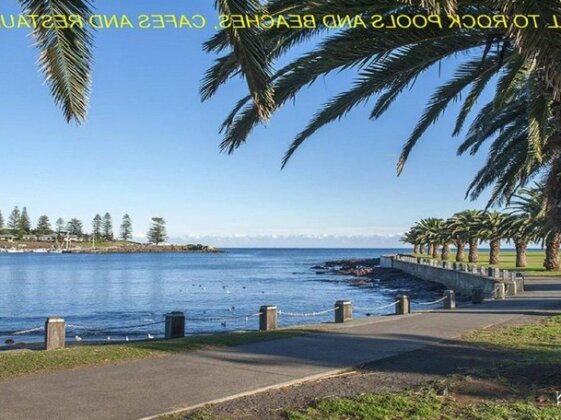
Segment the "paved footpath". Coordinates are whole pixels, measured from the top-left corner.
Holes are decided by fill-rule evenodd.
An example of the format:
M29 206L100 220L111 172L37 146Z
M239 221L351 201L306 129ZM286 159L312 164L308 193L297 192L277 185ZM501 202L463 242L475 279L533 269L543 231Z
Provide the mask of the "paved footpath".
M513 320L524 315L561 313L561 279L535 278L527 282L527 292L504 301L489 301L479 305L467 305L452 311L434 311L401 316L359 320L344 325L328 324L325 332L217 350L209 350L130 362L117 365L86 368L55 373L29 376L0 383L0 419L139 419L263 389L329 375L368 362L378 360L458 337L467 331Z

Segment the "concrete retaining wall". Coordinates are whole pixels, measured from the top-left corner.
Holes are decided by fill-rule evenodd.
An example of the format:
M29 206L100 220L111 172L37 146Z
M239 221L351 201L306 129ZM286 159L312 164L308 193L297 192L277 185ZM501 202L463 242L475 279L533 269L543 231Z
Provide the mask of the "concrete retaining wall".
M485 297L494 297L498 286L505 285L505 290L509 291L510 295L518 293L523 291L523 280L515 277L514 273L496 270L492 273L496 276L493 278L482 274L480 269L478 273L474 273L465 271L464 266L454 269L452 263L445 263L447 268L443 268L442 264L434 260L424 259L420 259L410 256L404 255L382 256L379 264L383 267L391 267L424 280L439 283L450 289L463 294L471 295L473 288L482 287ZM513 280L516 284L516 291L512 291Z

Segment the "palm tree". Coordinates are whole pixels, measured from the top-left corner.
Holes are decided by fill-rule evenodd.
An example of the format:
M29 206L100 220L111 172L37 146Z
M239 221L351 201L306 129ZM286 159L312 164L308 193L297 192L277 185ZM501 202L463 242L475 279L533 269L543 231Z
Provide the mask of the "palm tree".
M441 260L446 261L449 259L450 251L450 244L455 243L455 239L452 234L448 224L448 220L440 222L440 229L437 235L437 239L441 246Z
M443 224L443 219L432 218L426 218L421 220L416 226L419 232L420 238L421 241L428 245L429 253L435 260L439 256L438 252L440 243L439 239Z
M501 229L504 233L505 238L514 242L516 254L516 267L521 268L527 267L527 244L536 240L536 230L535 225L530 217L526 214L519 214L513 213L506 216L503 221L503 225Z
M482 215L482 211L478 210L466 210L455 214L451 219L449 226L453 237L460 238L469 244L469 252L468 261L471 263L476 263L479 261L478 248L479 238L480 232L479 232Z
M543 266L548 270L560 270L561 264L559 253L559 249L561 245L561 236L558 231L551 229L544 210L544 188L542 184L537 184L532 188L527 188L521 189L520 193L515 196L516 200L512 204L512 208L519 214L527 219L530 224L528 228L533 234L533 238L541 240L542 246L545 245L545 257Z
M420 249L420 245L418 231L414 228L416 227L412 227L409 231L405 232L402 238L401 237L401 242L413 245L413 254L419 254Z
M467 240L468 242L467 232L464 228L463 221L457 214L452 217L448 219L444 222L444 229L448 234L451 240L454 242L456 250L455 261L458 262L463 262L465 258L465 247Z
M479 232L480 240L489 241L490 250L489 257L489 265L496 265L500 263L500 246L501 240L504 236L504 232L502 230L505 216L501 213L497 212L483 212L479 221L480 224L478 230Z

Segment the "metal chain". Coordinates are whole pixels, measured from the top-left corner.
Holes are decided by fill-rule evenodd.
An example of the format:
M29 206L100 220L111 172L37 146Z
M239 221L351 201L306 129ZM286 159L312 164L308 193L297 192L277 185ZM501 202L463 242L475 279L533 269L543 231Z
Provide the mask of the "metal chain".
M166 321L156 321L158 322L146 323L148 324L129 325L118 327L110 327L106 328L96 327L91 327L83 326L72 324L67 324L68 327L75 329L80 329L88 331L110 331L130 329L134 328L138 328L155 325L164 323Z
M415 301L411 302L418 305L432 305L443 301L448 298L446 296L431 302L413 302Z
M378 307L372 308L368 308L364 307L354 306L353 309L363 310L364 311L366 310L371 311L375 311L383 309L396 305L400 301L395 301L395 302L385 305Z
M318 312L305 313L291 312L287 312L280 310L278 312L279 315L282 315L294 317L313 317L326 314L332 312L333 312L337 309L336 308L330 309Z
M17 331L6 334L1 334L4 335L8 336L15 335L21 335L43 330L45 328L42 326L33 328L30 329Z
M243 319L245 318L247 320L252 317L260 316L263 313L259 312L254 314L249 314L237 316L221 317L190 317L186 316L186 319L190 321L200 322L209 321L226 321L231 320L231 321L239 319Z

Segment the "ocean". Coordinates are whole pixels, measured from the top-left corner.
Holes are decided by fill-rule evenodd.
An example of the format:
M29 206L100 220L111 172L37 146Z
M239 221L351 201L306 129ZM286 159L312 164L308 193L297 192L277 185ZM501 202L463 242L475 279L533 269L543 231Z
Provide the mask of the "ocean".
M186 312L186 334L220 331L257 329L259 306L274 303L284 314L279 317L279 325L284 326L331 321L333 317L331 310L336 300L347 299L353 301L355 317L392 313L393 307L375 311L376 307L393 303L397 291L380 282L371 287L353 287L345 281L352 277L318 273L312 267L330 260L353 258L371 258L400 251L395 249L226 249L224 253L209 254L191 253L141 254L0 254L0 346L8 337L23 343L43 340L42 327L47 316L61 316L67 321L67 334L70 339L77 335L86 340L144 339L149 335L162 338L164 330L163 315L171 311Z

